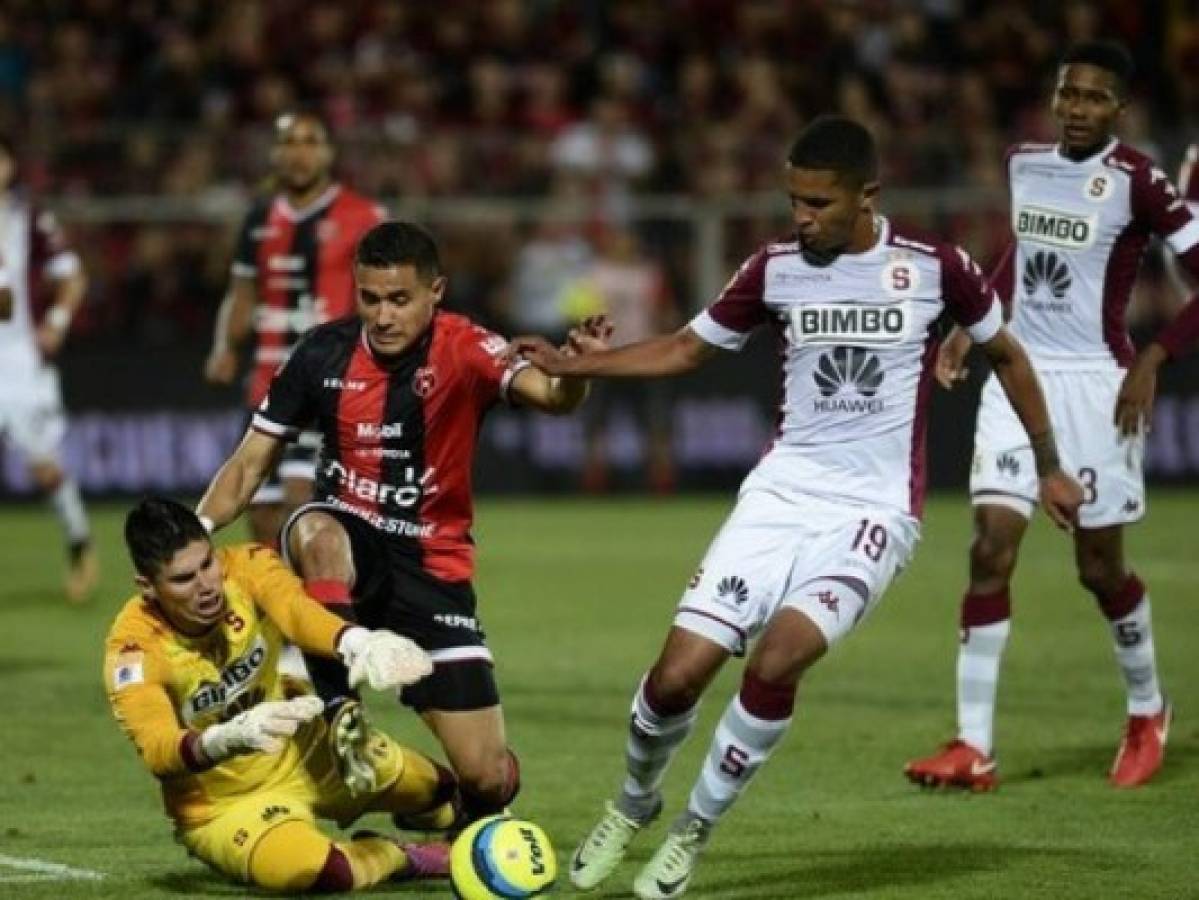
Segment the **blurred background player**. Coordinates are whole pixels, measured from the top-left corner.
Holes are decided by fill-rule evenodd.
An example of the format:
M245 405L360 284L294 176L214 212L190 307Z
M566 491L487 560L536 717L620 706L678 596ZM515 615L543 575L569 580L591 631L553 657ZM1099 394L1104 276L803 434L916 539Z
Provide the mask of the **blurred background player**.
M67 597L74 602L85 600L98 580L98 563L92 546L89 524L77 483L64 467L60 452L67 425L55 360L62 348L74 316L83 301L87 283L79 257L69 246L54 214L38 207L16 184L18 154L11 138L0 134L0 282L8 291L7 315L0 315L0 435L23 454L37 490L49 499L65 534L68 554L68 568L64 587ZM50 289L49 301L39 320L34 297L44 278Z
M481 418L501 400L555 414L574 410L586 397L586 381L554 378L506 356L507 341L464 317L438 309L447 285L435 239L418 224L388 221L370 230L359 243L353 267L359 317L318 326L307 334L274 379L242 442L213 479L197 510L217 528L235 519L266 476L283 443L312 421L324 437L315 500L297 510L283 527L283 551L314 596L346 618L380 623L415 640L433 656L434 674L401 692L402 701L416 710L440 742L459 781L466 819L501 811L519 791L519 764L508 744L491 655L478 616L472 578L474 573L472 464ZM359 716L340 668L320 665L310 656L307 660L319 693L336 709L334 726L347 734L338 752L354 790L364 790L372 775L356 761L362 755L353 722Z
M874 139L862 125L840 116L815 119L797 138L788 157L787 184L795 230L780 241L764 244L742 264L715 302L675 333L604 352L567 357L541 338L515 338L513 348L549 374L579 377L659 377L689 372L725 350L741 350L756 327L773 326L783 345L783 386L779 432L770 449L742 484L738 500L683 595L663 648L635 694L626 747L626 777L616 800L579 845L571 861L570 878L578 889L593 889L614 872L631 841L663 808L661 784L671 760L696 723L699 700L729 657L749 654L738 695L727 704L685 808L632 884L640 900L682 897L714 827L731 808L789 729L800 678L871 611L912 556L919 537L925 479L924 445L932 356L946 314L982 343L1037 450L1036 468L1047 513L1060 527L1069 524L1080 498L1078 486L1061 471L1042 395L1025 353L1003 325L999 305L976 264L960 248L900 229L874 211L879 187Z
M1199 142L1191 144L1186 151L1179 172L1179 191L1193 216L1199 217ZM1166 257L1168 270L1173 278L1180 293L1185 297L1199 286L1195 279L1191 278L1178 264L1174 255L1170 252Z
M1073 541L1078 577L1109 622L1117 661L1127 689L1127 726L1109 775L1114 786L1133 787L1148 781L1162 765L1171 712L1157 677L1148 590L1124 559L1124 526L1140 520L1146 510L1141 458L1161 363L1184 352L1199 336L1199 302L1192 300L1138 355L1124 325L1132 288L1151 234L1162 238L1192 278L1199 273L1199 227L1168 178L1148 157L1112 136L1127 102L1132 63L1127 51L1116 43L1092 42L1074 45L1062 58L1051 104L1060 135L1057 144L1021 144L1009 151L1008 166L1014 239L991 278L1010 313L1012 330L1025 344L1043 385L1061 441L1064 464L1086 491ZM970 487L976 533L970 551L970 582L961 607L962 635L957 667L958 737L932 756L911 761L904 770L915 782L987 790L997 783L993 728L1000 660L1010 632L1010 582L1036 497L1032 450L993 377L984 388L979 412ZM949 338L936 365L943 385L950 386L960 377L970 339L959 331Z
M271 378L285 360L299 337L314 325L354 313L351 259L359 237L384 217L382 207L333 179L334 150L326 124L312 112L282 114L276 121L272 158L275 193L255 204L242 225L231 270L231 287L218 312L213 345L205 366L205 378L216 384L230 384L238 373L240 348L252 334L254 338L252 363L246 386L246 409L251 412L262 402ZM250 504L250 530L257 541L274 544L286 515L311 498L320 436L303 430Z
M428 813L438 809L447 821L453 817L453 777L426 757L401 747L380 731L370 734L370 755L379 777L374 791L351 798L339 776L320 713L323 705L307 685L279 672L276 663L284 637L313 653L345 660L355 681L364 677L374 689L389 690L416 681L432 668L426 653L398 635L349 626L304 594L303 586L274 552L256 543L215 549L196 514L172 500L143 500L126 516L125 537L139 592L121 610L107 635L104 682L114 715L150 771L160 780L164 803L180 841L190 853L232 879L273 891L349 891L387 880L446 875L449 849L445 844L412 845L374 834L357 835L350 841L331 841L314 824L317 817L347 825L365 813Z
M664 268L644 252L638 234L627 226L615 222L603 228L597 238L598 256L584 274L581 288L593 294L595 311L604 314L612 326L611 344L618 347L669 332L678 326L678 315ZM584 411L588 441L582 481L583 489L594 492L605 490L611 482L613 426L623 414L638 426L645 440L644 472L647 486L656 493L666 493L674 487L674 475L670 401L665 381L644 383L616 380L596 383Z

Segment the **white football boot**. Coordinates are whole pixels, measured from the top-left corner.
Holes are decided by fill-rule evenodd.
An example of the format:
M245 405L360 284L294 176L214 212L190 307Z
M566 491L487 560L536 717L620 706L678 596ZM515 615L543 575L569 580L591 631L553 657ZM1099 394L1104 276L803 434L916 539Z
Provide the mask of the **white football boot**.
M622 860L629 844L642 827L656 819L662 807L661 797L656 800L652 813L642 820L636 820L625 815L611 801L606 804L604 815L575 850L571 858L569 876L572 883L578 890L590 890L596 887L613 872Z
M711 828L710 824L699 818L690 816L681 828L675 827L669 833L654 855L634 880L633 888L635 896L641 900L668 900L684 895L697 863L698 857L707 841Z

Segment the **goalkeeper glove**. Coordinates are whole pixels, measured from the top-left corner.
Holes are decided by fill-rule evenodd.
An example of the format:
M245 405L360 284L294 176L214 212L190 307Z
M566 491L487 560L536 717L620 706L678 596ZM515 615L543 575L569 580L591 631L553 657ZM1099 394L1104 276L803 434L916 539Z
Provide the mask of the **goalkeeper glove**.
M226 722L206 728L200 736L201 749L211 762L219 762L235 755L254 752L277 753L284 749L286 743L302 725L319 715L324 707L323 701L312 695L303 695L287 701L262 702Z
M386 630L369 630L356 626L346 629L338 643L338 652L347 667L350 686L355 688L365 681L374 690L387 690L412 684L431 674L433 667L432 660L426 652L411 640Z

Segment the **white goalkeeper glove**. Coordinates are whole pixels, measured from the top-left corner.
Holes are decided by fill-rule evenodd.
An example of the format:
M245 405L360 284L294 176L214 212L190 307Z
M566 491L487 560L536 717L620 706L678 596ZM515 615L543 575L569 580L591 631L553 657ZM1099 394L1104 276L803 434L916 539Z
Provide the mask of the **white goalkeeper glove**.
M257 752L272 754L280 752L301 725L315 718L324 708L323 700L313 695L303 695L287 701L262 702L226 722L206 728L199 737L203 753L214 763L238 754Z
M338 652L348 669L349 686L356 688L365 681L374 690L387 690L412 684L428 676L433 670L432 660L426 652L411 640L386 630L369 630L358 626L346 629L338 644Z

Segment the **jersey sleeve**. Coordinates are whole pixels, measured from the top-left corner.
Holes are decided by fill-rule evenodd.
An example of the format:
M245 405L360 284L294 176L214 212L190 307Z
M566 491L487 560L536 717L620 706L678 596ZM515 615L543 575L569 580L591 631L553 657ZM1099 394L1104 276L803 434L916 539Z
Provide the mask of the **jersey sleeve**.
M744 261L713 303L691 320L688 327L706 342L726 350L741 350L754 329L768 320L769 314L763 300L767 257L767 249L763 248Z
M990 340L997 334L1003 323L1003 319L998 298L977 264L962 248L942 244L937 250L941 261L942 297L947 310L955 322L967 331L974 342L984 343Z
M1184 157L1179 174L1179 189L1185 201L1188 205L1193 215L1199 215L1199 144L1192 144L1188 149Z
M995 292L1000 302L1006 318L1010 318L1014 294L1014 267L1016 248L1016 240L1011 240L1004 249L994 266L988 280L991 287Z
M187 754L191 732L181 726L166 686L165 663L156 649L143 639L114 632L109 637L106 647L103 676L108 699L115 718L122 730L131 740L147 768L159 778L190 773L197 769Z
M31 214L30 254L35 266L45 277L53 279L63 279L74 275L81 270L81 263L56 215L50 210L34 208Z
M265 207L256 204L243 221L239 230L230 271L234 277L252 279L256 277L258 268L257 246L253 236L255 230L262 226L265 219Z
M510 403L509 389L516 374L530 365L526 360L505 361L504 354L509 344L505 338L481 326L473 325L463 331L459 339L459 352L472 376L480 407L484 408L499 399Z
M1167 243L1175 254L1182 258L1199 245L1199 221L1192 214L1186 203L1166 174L1155 165L1138 166L1133 172L1131 198L1133 215Z
M306 426L316 414L312 388L312 371L318 360L319 350L313 340L313 332L309 332L299 343L284 364L273 377L266 395L251 419L251 427L258 431L283 440L291 441L297 438L302 428Z
M226 570L229 577L237 579L248 591L256 604L270 620L276 624L284 637L305 652L326 657L336 657L336 642L349 623L330 612L306 593L302 582L284 563L276 552L262 545L252 544L227 550Z

